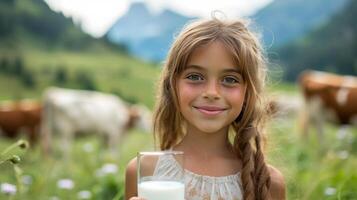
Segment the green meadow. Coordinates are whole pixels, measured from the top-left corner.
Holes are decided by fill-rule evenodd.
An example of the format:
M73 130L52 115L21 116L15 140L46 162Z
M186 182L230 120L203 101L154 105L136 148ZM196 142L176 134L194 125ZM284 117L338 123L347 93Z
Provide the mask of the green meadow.
M25 98L32 98L40 100L43 91L49 86L54 86L78 89L85 89L96 90L116 94L122 98L132 103L140 102L150 107L154 105L154 89L160 69L159 65L148 63L121 53L113 52L105 50L101 51L74 52L57 49L47 51L32 49L26 49L26 54L17 53L13 55L3 54L0 58L7 59L7 63L12 63L17 57L21 58L22 67L21 70L29 73L34 83L31 85L24 83L18 75L6 73L0 73L0 100L13 100Z
M98 91L115 94L129 103L136 104L143 104L152 109L155 103L155 89L162 63L149 63L128 55L125 46L115 46L104 38L95 39L86 34L78 27L73 24L73 20L53 11L41 0L1 0L0 5L0 101L12 101L31 98L40 101L45 89L51 86ZM22 135L15 139L0 137L0 200L69 200L82 199L105 200L111 199L120 200L124 199L125 166L140 150L152 150L154 146L152 134L133 129L129 132L118 145L114 153L109 151L98 137L94 135L74 139L68 158L62 155L60 138L56 135L52 145L53 153L49 155L42 152L39 143L26 148L22 145L18 145L17 141L28 139ZM310 128L310 135L301 135L300 113L303 109L299 107L285 115L273 118L268 122L267 133L266 160L284 173L287 190L287 200L357 200L357 127L338 127L332 124L326 123L323 139L319 139L314 128ZM276 97L282 96L287 97L287 102L301 96L296 83L288 84L278 80L284 78L284 70L290 81L305 67L325 67L327 71L355 72L356 62L353 49L355 27L349 24L355 24L354 10L357 3L353 3L329 24L305 39L300 40L277 53L282 60L286 59L288 68L271 66L271 78L267 93ZM330 49L335 49L336 55L330 56ZM338 42L330 39L338 38Z
M110 153L96 136L77 138L74 142L68 159L64 159L60 150L61 141L56 137L53 145L54 153L49 156L43 154L38 143L25 150L16 148L9 152L1 155L0 159L5 160L14 155L18 155L21 161L15 165L8 161L0 163L0 184L8 183L16 187L16 194L10 195L0 191L0 199L37 199L42 200L53 199L123 199L125 166L140 150L153 149L153 139L151 133L144 133L138 130L132 130L117 147L115 154ZM17 52L1 50L0 66L4 66L4 62L12 66L19 66L16 73L4 70L0 74L0 100L17 100L27 98L32 98L40 101L43 93L47 87L54 86L78 89L89 89L116 94L128 102L143 104L152 109L154 105L156 84L161 68L161 63L149 63L129 56L124 53L99 48L83 51L71 51L58 48L37 48L25 43L21 51ZM272 119L268 125L268 143L266 148L268 161L282 171L286 179L288 199L355 199L357 195L357 128L340 129L333 124L326 124L325 129L324 141L319 141L313 128L307 137L302 136L299 124L299 114L301 107L294 112L285 116ZM268 95L277 96L299 97L300 93L296 84L289 84L272 79L267 90ZM16 141L4 138L0 139L0 153ZM279 78L279 73L273 71L271 75ZM17 139L27 139L25 136Z
M153 149L153 139L151 133L144 133L138 130L132 130L117 147L115 154L110 153L95 135L75 139L68 159L64 159L60 150L60 142L55 136L54 152L51 156L47 156L42 153L39 145L35 145L26 150L16 148L5 155L1 155L2 160L17 154L21 160L16 166L10 162L0 163L0 183L9 183L17 186L16 194L12 195L0 193L0 199L123 199L125 175L125 165L135 156L138 151ZM349 127L342 129L331 124L326 124L323 142L317 139L315 128L310 129L310 135L304 136L300 134L298 112L282 117L274 118L268 123L268 142L266 150L268 162L281 170L285 177L288 199L304 200L313 199L355 199L357 195L357 129ZM78 60L78 66L88 66L87 70L93 73L99 87L104 91L108 91L115 86L124 94L135 98L139 102L149 105L153 105L153 86L159 72L159 68L136 61L116 59L114 55L101 55L94 59L89 53L84 61ZM290 95L299 95L298 91L296 86L279 83L269 88L270 93ZM122 69L130 70L129 74L139 76L138 81L118 78L114 73L120 73ZM38 60L35 65L40 74L52 59L48 58L48 62ZM0 150L3 150L16 141L2 138L0 142ZM105 63L108 75L99 75L105 73L102 68L96 68L95 63ZM76 54L59 54L66 58L76 59ZM29 95L37 95L36 91L29 91ZM100 82L107 77L108 82ZM146 70L144 74L139 70ZM137 89L132 89L136 84ZM56 59L61 60L60 55ZM102 58L102 62L97 59Z

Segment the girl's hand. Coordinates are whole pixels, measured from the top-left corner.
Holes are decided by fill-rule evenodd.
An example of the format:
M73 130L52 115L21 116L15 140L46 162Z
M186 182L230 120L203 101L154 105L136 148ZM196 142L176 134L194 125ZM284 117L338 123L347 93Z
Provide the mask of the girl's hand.
M146 200L144 198L138 197L132 197L128 200Z

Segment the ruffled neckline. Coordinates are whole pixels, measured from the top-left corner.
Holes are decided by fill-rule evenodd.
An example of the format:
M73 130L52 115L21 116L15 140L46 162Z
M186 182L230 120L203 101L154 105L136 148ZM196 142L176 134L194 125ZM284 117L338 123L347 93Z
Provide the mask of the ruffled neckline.
M198 174L187 169L184 169L186 175L187 175L193 178L201 179L208 182L222 182L233 181L237 181L238 178L239 180L241 175L240 171L234 174L232 174L224 176L214 176L204 175ZM183 167L178 163L174 157L170 156L169 155L169 159L176 167L181 168Z
M185 174L194 178L201 179L204 181L209 182L215 182L217 183L222 182L233 181L237 181L237 179L240 179L240 172L237 172L237 173L224 176L217 176L201 175L193 172L186 169L185 170Z

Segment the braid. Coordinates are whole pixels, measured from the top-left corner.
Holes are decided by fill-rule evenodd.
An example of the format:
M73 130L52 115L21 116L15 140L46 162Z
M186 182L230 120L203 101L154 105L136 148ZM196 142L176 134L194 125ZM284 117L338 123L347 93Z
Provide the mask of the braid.
M242 161L242 170L241 175L244 199L245 200L267 200L271 199L269 191L270 185L270 175L264 156L261 145L262 140L260 134L257 129L251 126L240 130L236 136L234 141L234 145L235 149L238 149L239 154Z
M265 162L264 155L262 151L260 143L261 143L261 137L259 133L257 132L255 140L257 151L256 149L255 162L255 184L256 182L255 192L257 196L257 199L270 199L269 186L270 188L270 174L267 166Z
M242 184L244 192L244 199L247 200L254 200L255 198L255 185L253 175L254 177L254 153L250 142L252 138L254 138L255 131L251 131L251 128L247 128L249 129L244 129L240 135L239 136L239 140L237 136L236 139L235 143L238 144L238 147L242 161Z

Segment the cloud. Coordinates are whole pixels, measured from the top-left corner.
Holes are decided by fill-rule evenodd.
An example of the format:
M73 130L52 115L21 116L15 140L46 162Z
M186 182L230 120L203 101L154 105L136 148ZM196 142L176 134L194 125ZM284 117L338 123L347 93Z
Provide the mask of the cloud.
M90 0L92 1L84 0L45 0L53 10L61 12L68 17L72 17L76 23L81 25L82 29L86 32L96 37L102 36L111 26L116 20L126 12L131 2L138 2L138 0L133 1L129 0ZM245 16L250 14L273 0L252 0L248 1L244 0L222 0L218 1L214 0L169 0L171 1L163 0L140 0L140 2L146 2L151 10L154 12L160 12L162 9L167 8L189 16L209 17L212 11L217 10L224 12L227 17Z

